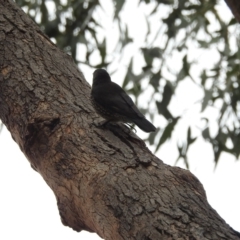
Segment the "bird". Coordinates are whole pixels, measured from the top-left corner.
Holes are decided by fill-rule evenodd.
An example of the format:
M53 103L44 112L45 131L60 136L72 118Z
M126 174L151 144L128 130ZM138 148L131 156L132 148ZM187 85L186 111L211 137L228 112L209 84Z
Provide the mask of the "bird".
M103 126L104 125L109 122L113 122L132 123L136 124L139 128L145 132L153 132L157 129L153 124L146 119L136 106L132 100L122 88L117 84L111 81L111 77L105 69L96 69L93 73L93 82L91 92L91 101L93 106L97 113L105 119Z

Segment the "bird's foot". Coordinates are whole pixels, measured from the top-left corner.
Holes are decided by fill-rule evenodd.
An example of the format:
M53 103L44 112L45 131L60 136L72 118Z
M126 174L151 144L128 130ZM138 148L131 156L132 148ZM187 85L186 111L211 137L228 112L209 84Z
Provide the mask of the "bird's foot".
M125 123L125 126L127 126L129 130L129 134L132 130L135 134L137 132L135 128L135 125L130 123Z

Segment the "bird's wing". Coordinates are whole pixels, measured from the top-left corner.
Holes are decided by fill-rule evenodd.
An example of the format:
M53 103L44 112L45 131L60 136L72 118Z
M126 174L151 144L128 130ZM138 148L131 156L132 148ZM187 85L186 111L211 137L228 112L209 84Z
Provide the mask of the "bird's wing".
M130 97L123 91L122 93L121 91L121 96L124 101L128 106L129 109L130 107L132 111L133 110L138 117L143 118L144 118L143 114L140 112Z
M126 116L133 119L136 118L144 118L143 114L139 111L132 100L121 87L113 82L111 82L111 88L110 86L111 91L107 91L107 93L104 89L104 94L100 94L98 95L102 97L98 99L97 98L97 102L108 109L110 111L114 113L117 113L121 115Z

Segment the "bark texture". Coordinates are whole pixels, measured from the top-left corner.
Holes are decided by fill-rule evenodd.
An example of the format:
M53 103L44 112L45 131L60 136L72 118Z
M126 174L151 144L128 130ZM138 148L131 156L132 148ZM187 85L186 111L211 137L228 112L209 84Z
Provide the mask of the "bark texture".
M225 0L226 3L230 9L237 20L239 23L240 21L240 1L238 0Z
M101 120L93 109L90 100L90 87L69 56L60 50L43 34L32 20L10 0L0 0L0 118L7 127L34 169L41 175L53 191L57 199L59 210L63 224L72 228L77 231L86 230L98 233L102 238L110 240L135 239L179 239L240 239L240 235L229 226L225 222L207 202L205 192L200 182L188 171L175 167L171 167L166 165L149 151L142 140L121 125L110 125L104 129L97 128L92 122Z

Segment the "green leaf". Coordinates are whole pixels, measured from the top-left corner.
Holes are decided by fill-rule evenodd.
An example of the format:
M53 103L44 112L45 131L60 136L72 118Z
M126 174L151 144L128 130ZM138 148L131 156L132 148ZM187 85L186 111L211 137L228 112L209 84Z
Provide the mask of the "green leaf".
M169 104L173 94L173 89L171 83L168 81L167 81L164 87L163 92L161 104L166 106L166 108Z
M196 137L194 138L191 137L191 127L188 127L187 138L187 148L193 143L194 143L197 138Z
M151 132L148 139L150 145L153 145L154 143L154 141L160 130L158 127L157 130L155 132Z
M201 84L203 87L204 88L205 88L205 84L207 79L208 79L208 77L206 73L206 70L204 69L201 74L200 79L201 77Z
M105 37L100 45L99 43L98 45L98 49L102 59L102 63L105 63L106 56L107 52L106 39Z
M171 136L175 126L180 118L181 117L176 117L178 118L174 118L171 122L170 120L168 124L166 127L163 131L159 142L157 145L155 152L159 149L161 145L165 143Z
M205 110L208 105L209 102L212 98L212 89L210 90L205 90L204 88L204 96L202 104L201 111L202 112Z
M206 128L202 131L202 135L204 139L209 141L211 139L209 131L209 128L208 127Z
M132 71L133 69L133 56L130 60L128 67L128 69L125 76L122 86L124 89L125 89L128 84L131 80L133 75Z
M152 73L152 75L150 79L150 84L154 87L155 91L158 91L158 89L161 77L161 72L159 71L156 73Z
M123 6L125 3L125 1L123 0L117 0L113 1L115 2L115 11L114 18L117 18L118 17L121 10L122 10Z
M170 120L174 119L172 115L165 104L161 103L163 102L156 101L156 103L158 110L159 114L163 115L164 116L166 120Z

